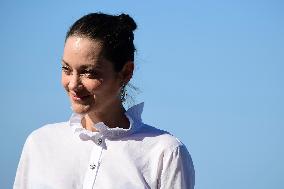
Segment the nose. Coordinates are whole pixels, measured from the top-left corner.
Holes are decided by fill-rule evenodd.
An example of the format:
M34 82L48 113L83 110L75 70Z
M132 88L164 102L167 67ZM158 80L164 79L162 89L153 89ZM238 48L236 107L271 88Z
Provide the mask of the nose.
M82 86L82 82L81 84L80 77L76 74L72 74L70 78L68 86L69 90L76 91L78 91Z

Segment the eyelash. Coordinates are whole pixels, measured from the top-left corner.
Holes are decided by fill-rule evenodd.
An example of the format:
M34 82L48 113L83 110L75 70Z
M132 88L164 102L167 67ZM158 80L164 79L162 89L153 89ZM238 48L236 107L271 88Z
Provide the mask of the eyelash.
M62 66L62 71L65 72L68 76L70 74L70 70L69 67L65 66Z
M97 76L98 75L96 71L94 70L84 70L83 75L85 75L89 78L93 78Z
M79 75L83 75L89 78L95 78L97 75L98 77L98 75L97 71L93 70L85 70ZM71 72L70 68L66 66L62 66L62 70L65 74L70 75L71 73Z

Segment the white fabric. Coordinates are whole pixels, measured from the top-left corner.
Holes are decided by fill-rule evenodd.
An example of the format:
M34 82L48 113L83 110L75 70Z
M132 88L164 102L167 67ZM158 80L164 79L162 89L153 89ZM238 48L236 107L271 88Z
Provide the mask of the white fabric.
M166 132L142 123L141 116L143 108L143 102L129 109L126 114L130 122L130 129L115 128L111 129L102 123L94 125L99 132L91 132L83 128L81 124L81 116L74 113L68 122L50 124L36 130L29 135L24 146L18 167L14 184L14 189L124 189L143 189L147 188L172 189L194 189L194 167L190 156L185 146L173 136Z

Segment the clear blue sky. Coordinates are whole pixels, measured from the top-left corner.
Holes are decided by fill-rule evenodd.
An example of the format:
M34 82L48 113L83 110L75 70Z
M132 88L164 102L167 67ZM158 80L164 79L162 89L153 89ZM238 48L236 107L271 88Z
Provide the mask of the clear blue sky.
M280 0L231 0L137 1L130 0L112 1L91 0L85 1L16 1L0 1L0 42L1 64L0 85L1 119L0 146L1 150L0 173L0 189L11 189L24 140L30 132L44 124L67 120L71 113L68 100L60 84L61 67L60 62L66 29L77 19L87 13L98 11L109 13L129 13L138 23L135 42L137 48L135 77L133 83L142 91L136 98L137 102L145 101L145 107L143 115L144 122L169 131L185 143L193 158L196 171L196 189L283 189L284 159L284 40L284 2Z

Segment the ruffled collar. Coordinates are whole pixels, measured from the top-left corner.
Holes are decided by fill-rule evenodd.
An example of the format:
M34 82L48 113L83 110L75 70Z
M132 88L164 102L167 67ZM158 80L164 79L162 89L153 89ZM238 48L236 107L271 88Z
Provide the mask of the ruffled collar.
M144 104L143 102L141 103L136 105L128 109L125 113L125 114L129 120L131 126L127 129L120 128L118 127L114 128L110 128L102 122L92 125L99 131L97 132L92 132L82 127L81 120L83 116L81 114L73 113L69 121L69 124L73 132L77 135L83 140L92 140L96 141L99 138L117 139L125 137L130 135L136 131L140 128L142 124L140 123L142 122L141 115L143 111Z

